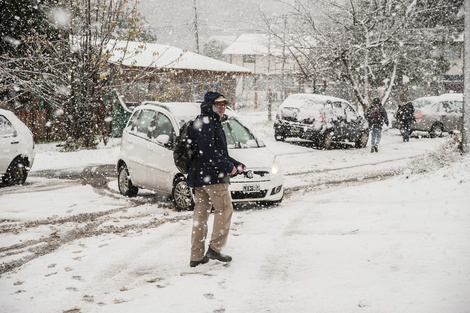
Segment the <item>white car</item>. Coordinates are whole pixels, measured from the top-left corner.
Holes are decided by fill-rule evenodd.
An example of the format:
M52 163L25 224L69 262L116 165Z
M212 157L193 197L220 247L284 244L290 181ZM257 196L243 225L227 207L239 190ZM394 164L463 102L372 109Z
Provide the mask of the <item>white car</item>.
M8 185L23 184L27 177L29 170L33 164L34 160L34 144L33 135L26 125L19 120L11 111L0 109L0 168L1 184Z
M186 177L178 171L173 160L173 147L180 128L186 121L193 119L200 114L200 103L178 103L143 102L143 105L136 107L123 132L121 148L117 164L119 191L126 196L136 196L139 187L170 195L178 210L191 209L194 204L191 192L186 183ZM233 202L249 201L277 203L281 202L284 194L283 181L283 175L275 159L275 155L257 138L250 129L241 122L234 111L227 109L226 114L229 118L223 123L230 155L247 166L247 172L231 178L231 183L229 188Z

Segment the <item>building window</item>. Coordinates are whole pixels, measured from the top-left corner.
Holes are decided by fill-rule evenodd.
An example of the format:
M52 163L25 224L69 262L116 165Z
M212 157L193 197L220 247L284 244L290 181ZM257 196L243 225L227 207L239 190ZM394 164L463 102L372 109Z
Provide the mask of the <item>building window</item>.
M255 55L244 55L243 58L244 63L255 63L256 57Z

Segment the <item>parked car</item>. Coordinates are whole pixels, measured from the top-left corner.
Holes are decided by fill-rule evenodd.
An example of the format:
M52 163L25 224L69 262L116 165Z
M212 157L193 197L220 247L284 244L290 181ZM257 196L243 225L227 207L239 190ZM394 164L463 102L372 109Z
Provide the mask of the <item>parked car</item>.
M453 94L443 94L439 96L417 98L412 103L415 109L415 114L416 122L411 125L411 131L425 131L429 132L431 138L441 136L443 132L451 132L461 129L463 120L463 93L455 93Z
M363 148L367 145L369 133L366 120L358 114L352 105L344 99L329 96L313 94L294 94L287 97L279 107L274 124L274 131L275 139L279 141L283 141L287 138L292 137L296 137L313 141L313 145L326 149L331 149L333 142L347 142L354 143L356 148Z
M26 180L29 171L34 161L34 144L33 135L26 125L19 120L11 111L0 109L0 169L1 181L3 185L8 185L23 184Z
M143 188L170 195L173 201L178 209L191 209L194 204L191 192L187 185L185 175L181 174L173 163L173 147L180 128L184 123L200 114L200 103L171 103L145 102L140 106L136 107L123 132L122 143L117 165L118 175L118 185L121 194L127 196L135 196L139 188ZM269 150L239 118L234 111L226 109L227 118L223 125L226 134L229 153L232 157L244 163L250 171L232 178L229 189L234 202L251 201L277 203L281 202L284 193L283 182L283 175L275 159L275 155Z

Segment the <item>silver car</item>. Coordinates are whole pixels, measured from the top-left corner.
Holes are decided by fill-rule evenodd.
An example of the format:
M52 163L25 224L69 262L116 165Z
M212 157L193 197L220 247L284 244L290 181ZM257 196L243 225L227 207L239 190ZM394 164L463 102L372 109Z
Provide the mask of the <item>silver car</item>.
M173 147L180 128L184 123L200 114L200 103L173 103L145 102L140 106L136 107L123 132L121 148L117 164L118 176L118 186L121 193L126 196L135 196L140 188L150 189L170 196L178 209L190 209L194 204L190 190L186 183L186 177L178 171L173 160ZM275 155L268 149L240 119L234 111L228 109L225 114L229 117L223 124L230 156L246 165L249 171L242 175L231 178L230 190L233 202L243 202L248 201L278 203L282 200L284 191L283 182L283 175L275 159Z
M0 109L0 172L1 184L8 185L23 184L27 177L29 170L33 163L35 155L34 150L34 144L33 135L26 125L17 118L11 111Z
M452 132L455 130L461 130L463 119L463 94L459 93L452 94L444 94L439 96L423 97L412 101L415 111L416 122L411 125L411 131L425 131L429 132L431 138L441 136L443 132Z

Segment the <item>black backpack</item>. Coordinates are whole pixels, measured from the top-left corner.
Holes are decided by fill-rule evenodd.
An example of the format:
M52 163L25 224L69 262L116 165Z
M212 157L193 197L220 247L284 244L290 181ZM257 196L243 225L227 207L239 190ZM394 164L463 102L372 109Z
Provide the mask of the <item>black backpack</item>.
M380 108L377 106L372 106L369 111L368 114L368 119L370 124L379 124L380 122L381 113L380 112Z
M173 150L173 154L174 162L179 171L184 174L188 174L189 169L191 161L194 159L195 151L193 143L190 135L194 120L190 120L181 127L179 131L179 136L176 137L175 145Z

